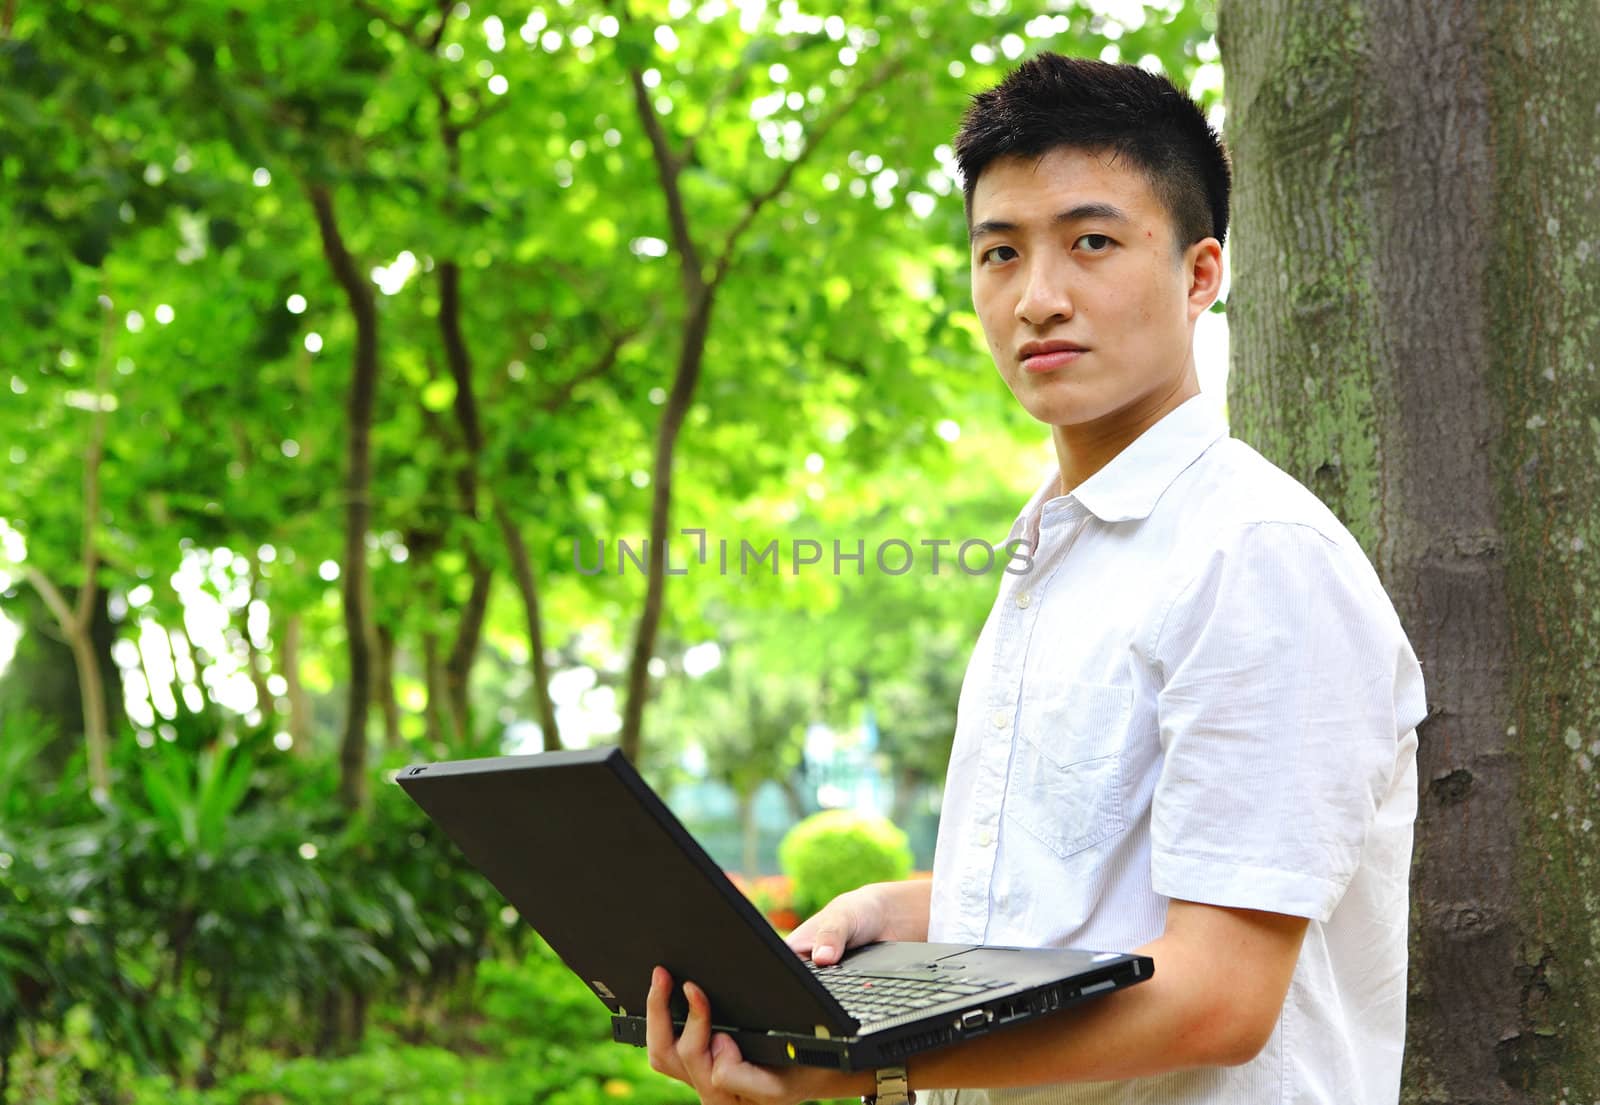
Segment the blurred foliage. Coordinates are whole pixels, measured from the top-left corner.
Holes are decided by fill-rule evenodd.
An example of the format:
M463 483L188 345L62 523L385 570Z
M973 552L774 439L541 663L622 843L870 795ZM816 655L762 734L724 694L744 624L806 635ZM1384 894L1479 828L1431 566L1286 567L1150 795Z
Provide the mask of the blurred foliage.
M376 777L409 759L497 752L507 727L539 717L522 571L534 582L549 669L586 687L561 699L570 739L605 733L642 603L642 574L616 569L617 542L647 533L654 487L671 478L673 527L706 531L674 538L642 765L659 782L680 769L690 745L741 795L771 776L793 782L806 722L854 725L870 708L904 787L941 778L964 654L994 591L995 575L960 570L954 549L972 537L996 543L1050 455L991 369L968 299L964 217L946 146L969 96L1034 50L1152 59L1186 82L1210 53L1211 4L1125 9L1122 24L1071 0L944 4L843 0L812 16L795 4L570 1L548 6L383 0L312 6L280 0L63 0L6 6L0 42L0 384L0 606L25 639L0 685L0 1098L114 1101L137 1075L146 1100L614 1100L643 1057L564 1035L557 967L485 963L521 952L493 894L391 786L355 815L339 809L336 747L348 672L339 588L355 313L331 266L312 197L325 194L343 246L375 283L378 365L367 554L373 639L391 660L374 691L389 733L364 766ZM84 586L85 476L98 483L96 645L114 699L110 794L90 799L70 660L14 558L72 596ZM682 223L708 268L726 265L672 467L657 466L656 436L690 332L680 235L663 184L661 149L676 167ZM472 1044L504 1058L430 1050L438 1015L474 981L498 1028ZM472 708L461 726L440 707L449 661L460 650ZM491 583L481 639L464 618L478 565ZM912 545L915 569L896 575L873 555L885 541ZM85 473L85 445L94 411L105 413L104 463ZM725 663L700 678L688 674L693 647L717 641ZM777 541L779 558L741 571L739 549ZM379 1007L398 1009L390 1036L365 1032ZM598 547L612 560L600 573L579 569ZM802 540L818 542L818 562L795 564Z
M512 583L517 555L463 496L464 473L514 520L538 583L547 650L557 666L589 665L613 694L644 586L637 571L579 572L573 553L647 532L655 433L684 337L677 254L657 162L629 77L638 68L681 171L684 220L709 261L741 222L673 468L673 528L704 528L711 544L818 539L826 556L815 568L726 572L701 563L670 579L661 657L744 623L755 670L888 677L915 664L927 639L970 640L993 588L990 576L931 570L927 549L907 575L882 572L872 553L885 540L997 538L1046 455L1018 464L1039 439L989 367L968 301L961 195L940 156L970 93L998 79L1015 55L1045 48L1154 58L1184 79L1196 71L1210 16L1204 4L1154 11L1128 30L1077 4L831 5L827 19L779 7L636 3L624 21L608 5L575 1L548 10L397 0L333 6L186 0L138 6L65 0L21 7L0 56L0 225L16 261L0 274L0 353L12 399L0 408L0 515L27 540L27 562L70 593L81 585L82 449L91 409L110 408L97 543L124 637L148 621L175 628L186 616L174 573L185 555L205 568L202 586L232 618L213 667L254 670L307 692L314 723L296 738L332 748L345 661L337 597L347 394L355 322L325 258L309 194L327 188L348 250L378 281L379 374L369 555L375 627L395 642L393 689L404 737L470 741L510 714L530 718L526 616ZM474 554L494 579L474 695L478 730L451 735L426 708L460 626ZM460 317L483 446L469 448L447 355L439 272L447 261L461 269ZM294 693L274 690L256 708L284 723ZM28 635L43 633L35 607L9 602ZM866 548L865 565L832 562L835 545ZM303 636L297 664L287 656L290 627ZM680 536L672 551L683 565L696 542ZM94 366L115 366L98 393Z
M182 1084L168 1075L131 1076L116 1099L132 1105L260 1105L267 1102L293 1102L297 1105L435 1105L441 1101L479 1105L523 1105L533 1102L573 1105L613 1105L620 1100L643 1105L690 1105L697 1099L681 1085L651 1072L644 1052L612 1043L608 1012L541 942L532 940L524 956L484 961L472 981L430 1024L417 1025L411 1006L378 1002L373 1006L371 1029L358 1049L343 1055L292 1057L257 1047L242 1055L237 1068L205 1088ZM56 1059L25 1067L23 1088L65 1105L103 1100ZM68 1039L80 1053L93 1046L87 1038L70 1039L82 1024L67 1027Z
M780 845L779 856L785 875L789 876L793 906L802 917L810 916L838 895L870 883L903 880L911 874L912 855L905 833L886 818L862 814L851 810L826 810L811 816L793 826Z
M379 996L439 997L470 976L482 957L517 948L523 933L500 919L501 900L398 789L387 786L367 813L352 823L337 814L331 775L288 760L257 735L232 745L193 729L182 743L128 749L122 771L141 782L99 808L73 793L31 786L26 767L9 753L0 764L0 989L0 1040L11 1052L25 1039L37 1060L88 1094L134 1070L159 1070L205 1083L240 1059L247 1039L299 1051L330 1051L360 1039L367 1004ZM70 1043L70 1055L49 1059Z

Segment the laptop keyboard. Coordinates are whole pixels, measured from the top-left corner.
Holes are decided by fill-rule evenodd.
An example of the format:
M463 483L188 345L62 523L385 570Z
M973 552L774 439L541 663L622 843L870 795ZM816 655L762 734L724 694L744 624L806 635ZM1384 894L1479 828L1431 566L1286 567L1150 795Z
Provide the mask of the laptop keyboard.
M915 1012L950 1001L958 1001L1009 985L1001 980L963 975L959 978L871 974L853 971L836 965L820 967L806 960L813 973L853 1017L862 1022L875 1022Z

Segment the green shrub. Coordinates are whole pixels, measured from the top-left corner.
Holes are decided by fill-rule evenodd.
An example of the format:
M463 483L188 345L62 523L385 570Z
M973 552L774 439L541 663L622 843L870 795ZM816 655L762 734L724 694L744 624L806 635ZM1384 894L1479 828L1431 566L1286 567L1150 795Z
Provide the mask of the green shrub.
M868 883L904 879L911 873L912 855L906 834L886 819L845 810L829 810L813 815L794 826L779 844L779 863L792 881L793 903L802 918L813 914L835 896Z
M478 966L475 1000L448 1034L458 1038L450 1048L428 1039L407 1044L382 1028L370 1027L359 1050L351 1055L290 1058L277 1051L253 1049L241 1068L205 1090L178 1086L170 1076L152 1075L132 1081L130 1105L695 1105L696 1096L688 1087L651 1071L645 1051L612 1042L606 1009L541 941L534 940L520 961L488 960ZM86 1094L60 1097L62 1105L87 1105L95 1099Z
M490 959L480 963L477 973L477 1008L487 1018L478 1035L488 1045L503 1049L527 1041L577 1046L588 1043L611 1041L610 1012L579 977L572 973L542 939L535 938L521 962Z

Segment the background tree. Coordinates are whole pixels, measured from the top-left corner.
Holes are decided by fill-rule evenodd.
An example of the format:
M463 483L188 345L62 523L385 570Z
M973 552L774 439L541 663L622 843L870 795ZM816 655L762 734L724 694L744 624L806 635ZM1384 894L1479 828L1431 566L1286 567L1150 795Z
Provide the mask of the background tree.
M1600 107L1581 76L1600 68L1600 21L1593 3L1545 0L1424 7L1404 0L1368 0L1360 5L1224 0L1220 27L1237 182L1231 407L1237 430L1329 502L1372 554L1424 664L1431 712L1420 730L1421 799L1413 889L1412 993L1405 1098L1415 1102L1540 1102L1600 1096L1600 994L1588 979L1600 949L1594 908L1600 887L1594 844L1600 699L1595 694L1597 484L1594 461L1600 413Z
M522 964L515 920L383 776L406 761L636 738L643 768L661 785L694 760L673 727L699 713L702 760L747 795L766 773L788 781L808 722L858 727L869 709L902 768L942 761L961 661L996 581L952 566L958 542L1001 533L1049 450L990 368L969 302L964 220L948 142L966 98L1034 49L1051 48L1158 63L1187 81L1210 33L1205 9L1039 3L839 3L816 15L796 5L642 0L513 7L497 1L363 0L322 10L287 2L65 0L0 7L0 388L0 649L16 624L23 639L0 677L0 1099L117 1100L137 1073L165 1072L152 1101L238 1077L215 1097L311 1100L353 1083L399 1099L392 1066L439 1072L439 1049L364 1057L350 1079L315 1065L303 1084L244 1085L286 1054L356 1047L371 1016L398 1038L479 1052L476 984L518 1010L503 1100L539 1100L561 1089L618 1097L608 1078L638 1072L619 1048L552 1052L551 962ZM717 542L783 543L783 570L616 571L617 540L670 536L680 565L693 547L686 526ZM872 562L891 539L915 547L917 569L897 576ZM80 665L62 642L61 609L95 652ZM573 556L604 541L612 569L589 574ZM84 692L97 667L107 690L103 728ZM825 554L799 572L786 562L801 539ZM688 665L717 643L727 670ZM832 542L866 562L834 568Z
M24 404L11 406L7 520L28 539L30 566L63 576L82 554L81 505L38 490L81 482L73 440L47 431L66 396L91 394L102 288L130 289L114 306L120 326L98 534L101 589L174 635L177 678L191 665L185 601L166 582L180 552L237 624L209 648L191 684L202 700L222 678L303 751L339 727L344 801L361 803L369 708L382 709L387 745L410 732L442 750L471 746L499 724L469 705L501 696L471 679L485 639L515 642L529 669L524 695L549 747L561 741L548 690L554 654L628 672L622 738L637 743L658 631L710 630L695 608L727 583L667 586L665 574L586 576L572 569L571 540L657 534L667 522L769 528L811 515L808 464L829 464L827 524L850 527L854 485L901 456L929 466L948 448L931 429L969 389L972 332L956 189L943 145L967 95L1034 43L1157 55L1178 73L1194 67L1200 16L1166 12L1125 29L1084 8L883 12L866 2L823 15L575 4L553 13L417 3L351 5L334 12L192 0L134 12L86 0L21 12L7 50L5 179L26 198L4 214L23 263L8 274L3 350ZM985 512L1006 496L992 482L976 491ZM798 592L832 604L844 593L823 587ZM320 597L340 592L338 619Z

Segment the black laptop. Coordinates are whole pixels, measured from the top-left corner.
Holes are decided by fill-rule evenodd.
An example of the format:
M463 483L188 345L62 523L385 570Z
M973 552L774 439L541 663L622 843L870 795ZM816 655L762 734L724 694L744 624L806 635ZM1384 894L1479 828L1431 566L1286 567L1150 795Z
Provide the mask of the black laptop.
M1154 967L1149 957L1099 951L889 942L852 949L838 965L820 969L792 951L614 747L419 765L402 770L397 781L609 1009L615 1041L645 1045L645 1005L652 967L664 965L676 981L694 980L710 998L714 1029L734 1036L746 1060L765 1065L802 1064L850 1071L890 1066L916 1053L1016 1024L1150 978ZM670 1007L680 1029L688 1010L676 985Z

